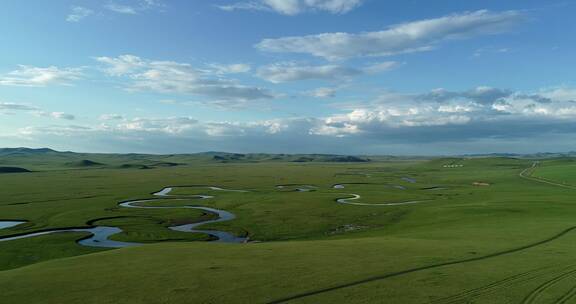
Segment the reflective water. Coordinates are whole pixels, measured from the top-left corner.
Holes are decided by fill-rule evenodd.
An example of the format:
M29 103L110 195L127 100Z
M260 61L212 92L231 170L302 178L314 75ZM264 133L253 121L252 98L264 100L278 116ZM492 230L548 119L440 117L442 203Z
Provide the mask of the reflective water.
M16 226L20 224L25 223L25 221L0 221L0 229L4 229Z
M201 195L182 196L169 194L173 189L175 187L167 187L153 194L164 198L129 201L121 203L120 206L130 208L155 209L172 209L176 208L187 209L194 209L201 210L216 214L218 217L212 220L203 221L195 223L169 227L169 228L175 231L187 232L204 233L217 238L216 242L237 243L246 242L247 238L243 237L237 237L233 234L227 232L214 230L204 230L194 229L197 227L206 224L222 222L231 220L235 218L235 215L227 211L207 207L187 205L183 206L143 206L142 203L164 200L181 200L198 199L200 200L213 198L213 196ZM224 191L240 191L245 192L242 190L238 190L224 189L216 187L207 187L213 190Z
M212 236L216 238L216 242L239 243L246 242L247 238L243 237L239 237L227 232L215 230L206 230L194 229L205 224L222 222L234 219L235 215L227 211L201 206L143 206L138 204L156 201L197 199L201 200L213 198L213 196L201 195L192 195L188 196L170 195L175 187L167 187L155 193L152 194L161 198L143 199L121 202L119 206L127 208L160 209L172 209L176 208L197 209L216 214L218 218L195 223L168 227L174 231L204 233ZM48 230L0 238L0 242L4 242L9 241L59 233L74 232L82 232L89 233L89 236L76 242L84 246L94 247L119 248L143 245L139 243L125 242L110 240L109 237L122 232L123 230L117 227L101 226L90 228L81 228L59 229ZM0 221L0 229L12 227L25 222L21 221ZM247 192L243 190L235 190L209 186L199 186L210 190L223 191Z
M117 248L141 245L137 243L120 242L107 239L112 235L122 232L121 228L102 226L92 228L84 228L62 229L49 230L25 234L2 238L0 240L2 242L34 237L58 233L75 232L84 232L92 234L88 237L80 240L78 243L85 246L94 247Z
M408 177L402 177L401 179L407 182L412 183L416 183L416 180L412 178Z

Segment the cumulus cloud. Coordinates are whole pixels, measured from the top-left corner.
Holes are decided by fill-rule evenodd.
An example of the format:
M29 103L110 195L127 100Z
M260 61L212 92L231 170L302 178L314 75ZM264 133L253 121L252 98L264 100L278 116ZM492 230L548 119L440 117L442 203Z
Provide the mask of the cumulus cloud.
M359 68L349 67L334 64L326 65L299 65L295 63L278 63L261 67L257 72L257 76L272 83L279 83L304 80L346 80L358 76L370 74L375 74L387 71L392 69L399 64L393 61L388 61Z
M94 11L90 9L84 7L78 6L74 6L76 7L72 7L70 14L67 16L66 21L71 22L78 22L87 17L95 13L94 12Z
M524 15L518 11L492 12L485 10L461 13L433 19L429 19L393 25L386 29L381 31L358 33L326 33L304 36L287 37L272 39L264 39L255 46L260 50L270 52L297 53L308 54L330 60L338 60L355 57L376 56L388 56L398 54L431 50L443 41L468 38L480 35L496 34L505 32L524 19Z
M310 127L316 121L307 119L295 119L290 121L286 120L279 122L271 121L257 124L241 123L217 123L207 126L200 124L181 133L168 133L161 131L124 130L113 126L106 127L100 126L88 127L80 125L52 126L33 126L21 128L16 135L4 140L8 140L29 146L44 146L48 143L53 147L60 149L83 149L87 151L114 152L132 152L136 151L152 153L186 153L206 151L265 152L285 153L285 151L315 153L321 152L326 153L337 151L341 153L351 153L349 149L358 146L353 144L347 145L342 142L343 138L312 135L307 134ZM363 145L361 150L366 151L367 146ZM74 141L74 146L69 145Z
M85 126L80 125L40 126L22 128L18 135L33 140L49 140L53 142L85 141L88 137L92 144L97 143L124 151L167 152L182 152L214 150L265 152L327 152L352 153L388 153L391 147L419 148L415 154L426 153L436 154L443 150L420 150L424 145L441 149L452 147L452 152L475 151L486 151L486 146L512 149L522 146L534 149L533 140L556 138L560 144L575 134L576 104L567 94L573 90L567 87L545 89L535 92L523 92L480 86L469 90L457 91L438 89L428 92L410 94L389 92L373 100L349 105L349 109L340 109L337 114L314 118L309 117L272 119L248 122L230 121L208 121L186 116L178 117L144 117L129 119L119 115L111 115L97 125ZM19 108L11 104L3 107Z
M118 57L99 57L95 59L105 65L104 69L109 75L125 78L129 83L128 88L133 90L150 91L165 93L188 94L206 97L215 101L238 102L244 102L270 99L275 98L275 94L265 89L241 84L236 80L223 78L221 74L237 73L245 71L247 67L243 65L219 66L215 69L213 65L206 69L193 68L190 64L171 61L158 61L148 60L132 55L123 55Z
M566 124L572 119L576 118L576 103L568 99L546 97L554 95L557 90L544 90L538 93L525 93L482 86L476 88L464 91L450 91L442 89L437 89L427 93L417 94L400 94L394 93L384 94L367 105L353 107L348 113L335 115L325 118L323 123L313 130L315 134L335 136L347 136L364 133L377 136L389 133L393 130L402 130L403 135L409 130L445 130L450 128L461 130L461 136L473 136L479 133L485 136L500 136L508 136L506 125L526 127L530 122L543 123L547 121L554 126ZM496 131L492 128L487 128L488 124L494 126L499 125L504 128ZM432 138L442 138L442 131L439 131L438 135ZM478 128L486 128L485 132L479 132ZM543 128L543 132L551 129Z
M551 88L543 90L542 90L538 93L545 98L547 98L553 100L559 100L569 102L576 102L576 90L575 88L563 87L558 87L554 88Z
M257 1L247 1L239 2L229 5L218 5L217 7L225 11L246 10L269 11L279 13L285 15L297 15L302 13L318 11L325 11L334 14L345 14L360 6L363 2L363 0L261 0Z
M60 68L55 66L43 67L37 67L25 65L20 65L18 69L4 74L0 74L0 86L15 86L38 87L42 87L55 84L62 85L70 85L71 82L82 77L82 68Z

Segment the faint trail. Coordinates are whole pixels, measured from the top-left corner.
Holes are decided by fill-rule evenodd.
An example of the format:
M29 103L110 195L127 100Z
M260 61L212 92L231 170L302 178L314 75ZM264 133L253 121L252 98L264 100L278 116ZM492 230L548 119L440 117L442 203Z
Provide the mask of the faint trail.
M576 286L574 286L566 293L558 299L556 300L555 304L562 304L566 303L571 300L576 296Z
M368 278L351 282L306 292L270 301L267 304L285 303L294 300L308 297L359 285L391 278L426 270L442 267L478 261L515 253L542 245L553 241L569 233L576 229L576 226L572 226L549 238L529 244L519 247L490 254L483 256L435 264L413 268L401 271L368 277ZM529 170L533 170L536 166L538 162L534 162L532 166L523 170L519 175L522 178L542 182L553 185L572 189L576 189L576 187L572 187L547 181L543 181L525 175Z
M576 274L576 270L571 270L543 283L540 285L526 296L521 303L524 304L528 304L535 303L545 291L567 278L572 277Z
M532 164L532 166L521 171L519 174L520 177L529 180L547 184L565 188L570 189L576 190L576 186L573 186L559 183L539 178L531 176L539 164L539 163L540 162L536 161Z
M360 280L342 284L303 293L268 302L269 304L284 303L289 301L307 297L345 288L390 278L435 268L460 264L465 263L479 261L514 253L539 246L548 243L557 239L576 229L576 226L572 226L549 238L533 243L519 247L503 251L490 254L483 256L453 261L440 263L424 266L409 269L375 276Z
M430 301L434 304L441 304L462 303L462 302L472 298L476 298L494 293L504 288L507 288L513 285L528 282L542 275L544 271L551 267L543 267L522 273L513 275L498 281L476 288L465 291L461 293Z

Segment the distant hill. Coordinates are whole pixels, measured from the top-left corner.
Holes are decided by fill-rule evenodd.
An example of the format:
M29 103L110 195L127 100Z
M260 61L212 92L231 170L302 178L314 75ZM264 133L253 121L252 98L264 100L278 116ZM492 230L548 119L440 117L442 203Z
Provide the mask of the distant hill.
M12 168L27 168L22 170L39 171L48 170L104 168L131 169L156 169L203 164L234 163L354 163L376 162L395 160L437 160L442 165L458 162L463 158L492 158L515 159L543 159L548 158L576 160L576 152L519 154L511 153L476 154L461 155L448 157L444 156L427 157L423 156L396 156L376 155L368 156L327 154L235 153L212 151L199 153L158 155L154 154L129 153L125 154L60 152L49 148L40 148L36 149L21 147L19 148L0 148L0 166Z
M18 148L0 148L0 156L6 155L27 154L37 154L56 153L63 153L47 148L41 148L37 149L20 147Z
M495 157L518 158L542 159L549 158L572 158L576 157L576 151L570 151L568 152L548 152L530 153L526 154L516 153L498 153L476 154L470 154L460 155L463 157Z
M301 157L293 161L294 162L312 162L316 161L327 162L369 162L370 160L371 159L362 158L354 156L338 156L324 155L326 156L305 157Z
M212 161L223 162L260 162L264 161L289 162L369 162L371 159L354 156L349 156L325 154L267 154L263 153L249 154L218 152L209 152L205 153L200 153L196 155L208 156Z
M0 167L0 174L5 173L23 173L30 172L32 171L23 168L17 167Z

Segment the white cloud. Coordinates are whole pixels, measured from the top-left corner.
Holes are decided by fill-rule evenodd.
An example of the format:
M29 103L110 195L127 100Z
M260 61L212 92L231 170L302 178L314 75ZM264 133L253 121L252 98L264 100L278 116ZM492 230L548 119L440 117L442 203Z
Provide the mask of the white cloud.
M74 120L75 116L74 115L62 112L50 112L44 111L37 107L25 104L18 103L4 102L0 102L0 113L4 113L8 112L9 113L13 111L21 111L28 114L32 114L37 116L55 118L55 119Z
M234 4L228 5L215 5L220 9L225 11L246 10L256 10L265 11L270 10L270 7L266 6L260 2L256 2L252 1L253 2L239 2Z
M117 57L96 57L95 59L100 62L106 64L106 68L104 70L109 74L115 76L120 76L128 74L145 67L146 63L139 57L132 55L121 55Z
M237 64L211 64L210 63L209 68L213 69L207 71L217 74L232 74L247 73L251 71L251 66L247 64L239 63Z
M321 87L307 92L307 95L310 96L317 98L330 98L335 97L338 90L337 88Z
M71 12L68 16L67 15L66 21L71 22L78 22L87 17L93 14L95 12L92 10L84 7L78 6L72 7Z
M142 8L147 8L160 7L164 7L166 6L163 1L164 0L141 0L142 4L141 5Z
M239 2L229 5L218 5L217 7L225 11L246 10L270 11L286 15L297 15L302 13L318 11L325 11L334 14L345 14L360 6L363 2L363 0L261 0L259 1L249 1Z
M105 5L104 4L104 8L112 12L120 14L133 15L138 14L141 12L154 9L160 9L166 6L163 1L157 0L135 0L128 2L129 4L120 3L116 2L111 2Z
M49 112L39 111L34 113L39 116L48 117L56 119L69 120L74 120L75 118L75 116L74 115L62 112Z
M438 90L415 94L389 93L369 102L360 103L343 113L316 118L284 118L248 122L230 121L207 121L185 116L181 117L118 119L107 120L93 126L67 125L34 126L21 129L17 135L35 141L68 142L92 144L94 148L111 147L124 151L150 151L167 153L215 150L269 152L330 152L349 153L355 151L362 153L389 153L388 148L398 145L406 145L409 149L419 148L411 154L439 154L438 150L421 150L426 144L439 148L451 145L457 150L465 145L473 145L472 151L483 151L486 143L514 148L514 143L523 142L534 149L533 142L537 139L561 138L564 142L576 133L576 126L572 123L576 117L576 103L562 97L557 99L545 97L539 93L527 93L484 87L463 91Z
M356 34L338 32L313 35L288 37L273 39L264 39L255 46L262 51L275 52L302 53L333 60L337 60L355 57L374 56L388 56L398 54L431 50L439 43L447 40L464 39L479 35L496 34L508 31L511 27L524 19L523 14L518 11L490 12L486 10L450 15L438 18L422 20L394 25L382 31L360 33Z
M99 120L107 121L116 120L124 120L124 116L119 114L104 114L99 117Z
M528 94L481 86L470 90L459 92L452 92L441 89L422 94L385 94L368 104L358 105L347 113L335 115L325 118L324 123L312 130L314 134L334 136L348 136L361 133L378 134L394 129L452 126L459 126L464 137L466 132L473 134L479 130L471 130L469 126L477 128L491 124L501 124L505 127L499 131L501 136L506 136L509 131L505 129L507 124L519 121L530 122L547 122L551 124L566 123L576 118L576 103L564 94L555 95L557 91L553 90L545 90L535 94ZM564 87L563 92L572 90ZM535 123L534 128L542 126ZM526 132L534 131L527 128Z
M58 125L54 125L50 126L46 126L42 127L34 126L30 126L18 129L19 135L26 137L33 136L41 136L52 135L70 137L77 135L85 136L87 134L83 132L90 132L94 130L93 128L84 126L74 125L64 125L66 126Z
M24 65L20 65L18 69L4 74L0 74L0 86L16 86L39 87L55 84L64 85L68 85L73 81L79 79L82 75L82 68L59 68L54 66L46 67L36 67Z
M112 1L101 6L90 8L79 6L73 6L70 13L66 16L66 21L71 22L78 22L90 16L97 14L101 15L102 11L106 11L119 14L131 15L135 15L145 11L163 9L166 5L160 0L131 0L121 3Z
M38 110L38 108L24 104L15 103L5 102L0 102L0 110L10 110L27 111L31 111Z
M110 3L104 6L104 8L105 8L116 13L125 14L137 14L137 9L131 6L114 3Z
M174 118L136 118L119 124L112 127L114 129L122 131L156 132L159 132L169 134L177 134L182 133L195 127L198 125L198 120L187 117L176 117Z
M510 48L502 47L498 48L492 47L485 47L477 49L473 54L473 57L480 57L489 54L501 54L510 53L512 50Z
M388 61L359 68L348 67L334 64L310 66L311 65L299 65L295 63L278 63L262 67L258 69L257 74L259 77L273 83L280 83L294 81L318 79L321 80L346 80L358 76L369 74L374 74L384 72L396 67L398 63L392 61Z
M300 13L301 9L301 1L297 0L262 0L262 3L270 8L275 11L283 14L290 15L294 15Z
M364 67L362 70L365 74L376 74L386 72L399 66L401 64L400 63L393 61L386 61Z
M111 75L125 78L130 83L128 88L133 90L152 91L164 93L197 95L210 98L215 101L240 102L245 102L257 100L263 100L275 98L274 94L265 89L256 87L243 85L232 79L221 78L222 73L233 73L245 71L247 67L243 65L229 66L219 66L219 68L199 69L193 67L189 64L172 61L155 61L142 59L133 55L123 55L118 57L99 57L95 59L106 65L105 70Z
M576 102L576 90L575 88L565 87L557 87L555 88L551 88L543 90L540 91L539 94L546 98L549 98L554 100L569 101Z
M349 12L354 9L360 6L365 1L361 0L305 0L305 4L309 7L314 9L323 10L336 14L343 14Z

